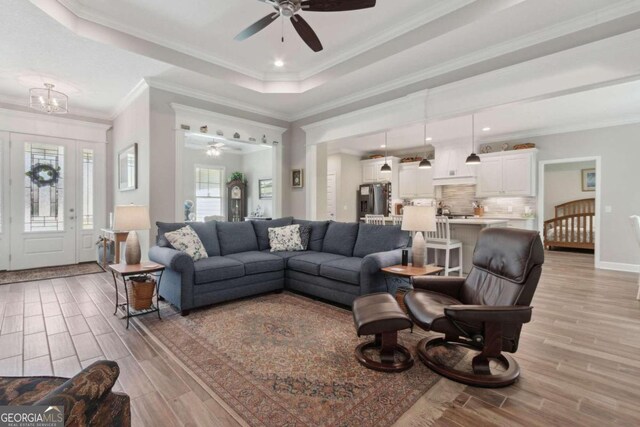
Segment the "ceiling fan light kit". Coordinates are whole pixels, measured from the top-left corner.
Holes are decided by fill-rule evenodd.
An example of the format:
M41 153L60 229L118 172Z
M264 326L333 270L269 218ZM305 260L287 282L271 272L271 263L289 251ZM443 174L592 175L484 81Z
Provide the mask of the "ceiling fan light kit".
M295 30L306 44L315 52L319 52L323 50L323 46L315 32L303 17L298 13L301 11L316 12L335 12L350 11L371 8L376 5L376 0L258 0L273 7L276 12L270 14L257 21L236 36L234 40L242 41L247 39L262 30L275 21L278 17L289 18Z

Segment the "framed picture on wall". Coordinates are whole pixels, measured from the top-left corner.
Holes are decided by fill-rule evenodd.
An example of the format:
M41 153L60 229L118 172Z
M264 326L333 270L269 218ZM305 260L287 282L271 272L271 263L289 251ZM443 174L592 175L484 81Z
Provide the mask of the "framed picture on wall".
M138 144L136 142L118 153L118 187L120 191L129 191L137 189L138 185L138 179L137 174L138 164L137 160L138 156Z
M259 181L259 199L263 200L264 199L272 199L273 188L272 185L272 179L262 179L260 180Z
M292 180L292 187L295 188L303 188L303 169L293 169L291 174Z
M582 169L582 191L595 191L596 187L596 173L595 169Z

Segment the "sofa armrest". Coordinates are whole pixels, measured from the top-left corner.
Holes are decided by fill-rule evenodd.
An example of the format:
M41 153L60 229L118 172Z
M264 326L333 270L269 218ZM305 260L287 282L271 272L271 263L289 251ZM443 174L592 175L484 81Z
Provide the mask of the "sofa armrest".
M73 377L65 382L38 401L33 405L50 406L64 406L64 413L65 425L90 425L94 422L99 421L99 414L107 415L111 413L110 425L119 426L130 425L130 401L128 396L117 393L110 393L117 379L120 371L116 362L110 361L98 361L89 366Z
M465 323L476 323L485 322L509 324L520 324L527 323L531 320L532 312L532 307L528 306L498 306L476 305L452 305L445 308L445 315L449 318L455 321L459 321Z
M392 287L385 276L381 271L382 268L400 264L402 259L402 249L395 250L370 254L363 258L360 275L360 295L365 295L378 292L392 292L396 289L389 289Z
M402 249L395 250L370 254L363 258L362 267L362 271L365 271L369 274L373 274L379 272L383 268L399 264L402 262Z
M411 283L414 289L418 289L428 291L444 294L454 298L459 299L460 291L465 281L465 278L457 277L420 276L416 276L411 279Z
M182 272L193 270L194 261L190 256L183 252L170 248L154 246L149 251L149 259L175 271Z

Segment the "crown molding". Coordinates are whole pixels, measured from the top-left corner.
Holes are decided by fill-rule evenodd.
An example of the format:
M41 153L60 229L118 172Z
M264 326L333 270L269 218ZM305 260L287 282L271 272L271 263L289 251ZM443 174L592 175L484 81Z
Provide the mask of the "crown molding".
M125 96L117 105L112 112L110 116L111 120L115 120L115 118L121 114L124 110L130 106L132 102L136 100L149 86L145 79L141 79Z
M181 113L187 115L195 115L202 116L223 122L223 123L234 122L277 132L281 135L289 129L282 127L266 123L242 118L210 111L177 103L171 103L170 106L176 113Z
M65 117L70 120L85 121L97 120L111 123L112 120L110 114L98 112L92 110L80 109L72 107L67 115L57 115L54 117ZM0 95L0 104L6 104L6 109L14 111L22 111L22 109L29 109L28 105L25 103L23 98ZM50 115L34 111L23 111L30 113L47 117L53 117Z
M210 93L189 88L183 86L165 82L155 78L145 78L146 84L150 87L193 98L217 104L255 114L259 114L268 118L290 122L290 116L276 111L263 109L251 104L215 95Z
M299 112L290 117L291 121L296 121L372 97L426 80L503 55L582 30L586 29L596 24L601 24L622 17L631 13L640 12L640 2L625 2L617 6L603 8L530 34L525 35L475 52L435 66L387 82L370 89L364 90ZM467 79L431 89L434 94L454 88L456 84L465 84ZM638 39L638 34L627 33L619 35L617 39ZM509 72L508 68L496 69L492 73L505 73Z
M72 117L68 117L61 115L51 115L35 112L28 112L19 110L15 110L8 108L0 107L0 113L14 117L25 118L41 122L58 123L70 121L87 128L95 129L105 131L109 130L112 126L111 124L98 123L91 121L86 121L79 118Z

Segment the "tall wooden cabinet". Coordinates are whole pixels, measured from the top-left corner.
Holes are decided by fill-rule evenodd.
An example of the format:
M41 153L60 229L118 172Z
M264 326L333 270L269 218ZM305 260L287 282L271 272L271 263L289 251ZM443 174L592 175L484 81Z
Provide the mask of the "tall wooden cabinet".
M246 183L240 180L235 180L227 183L227 218L229 222L242 222L247 215L247 192Z

